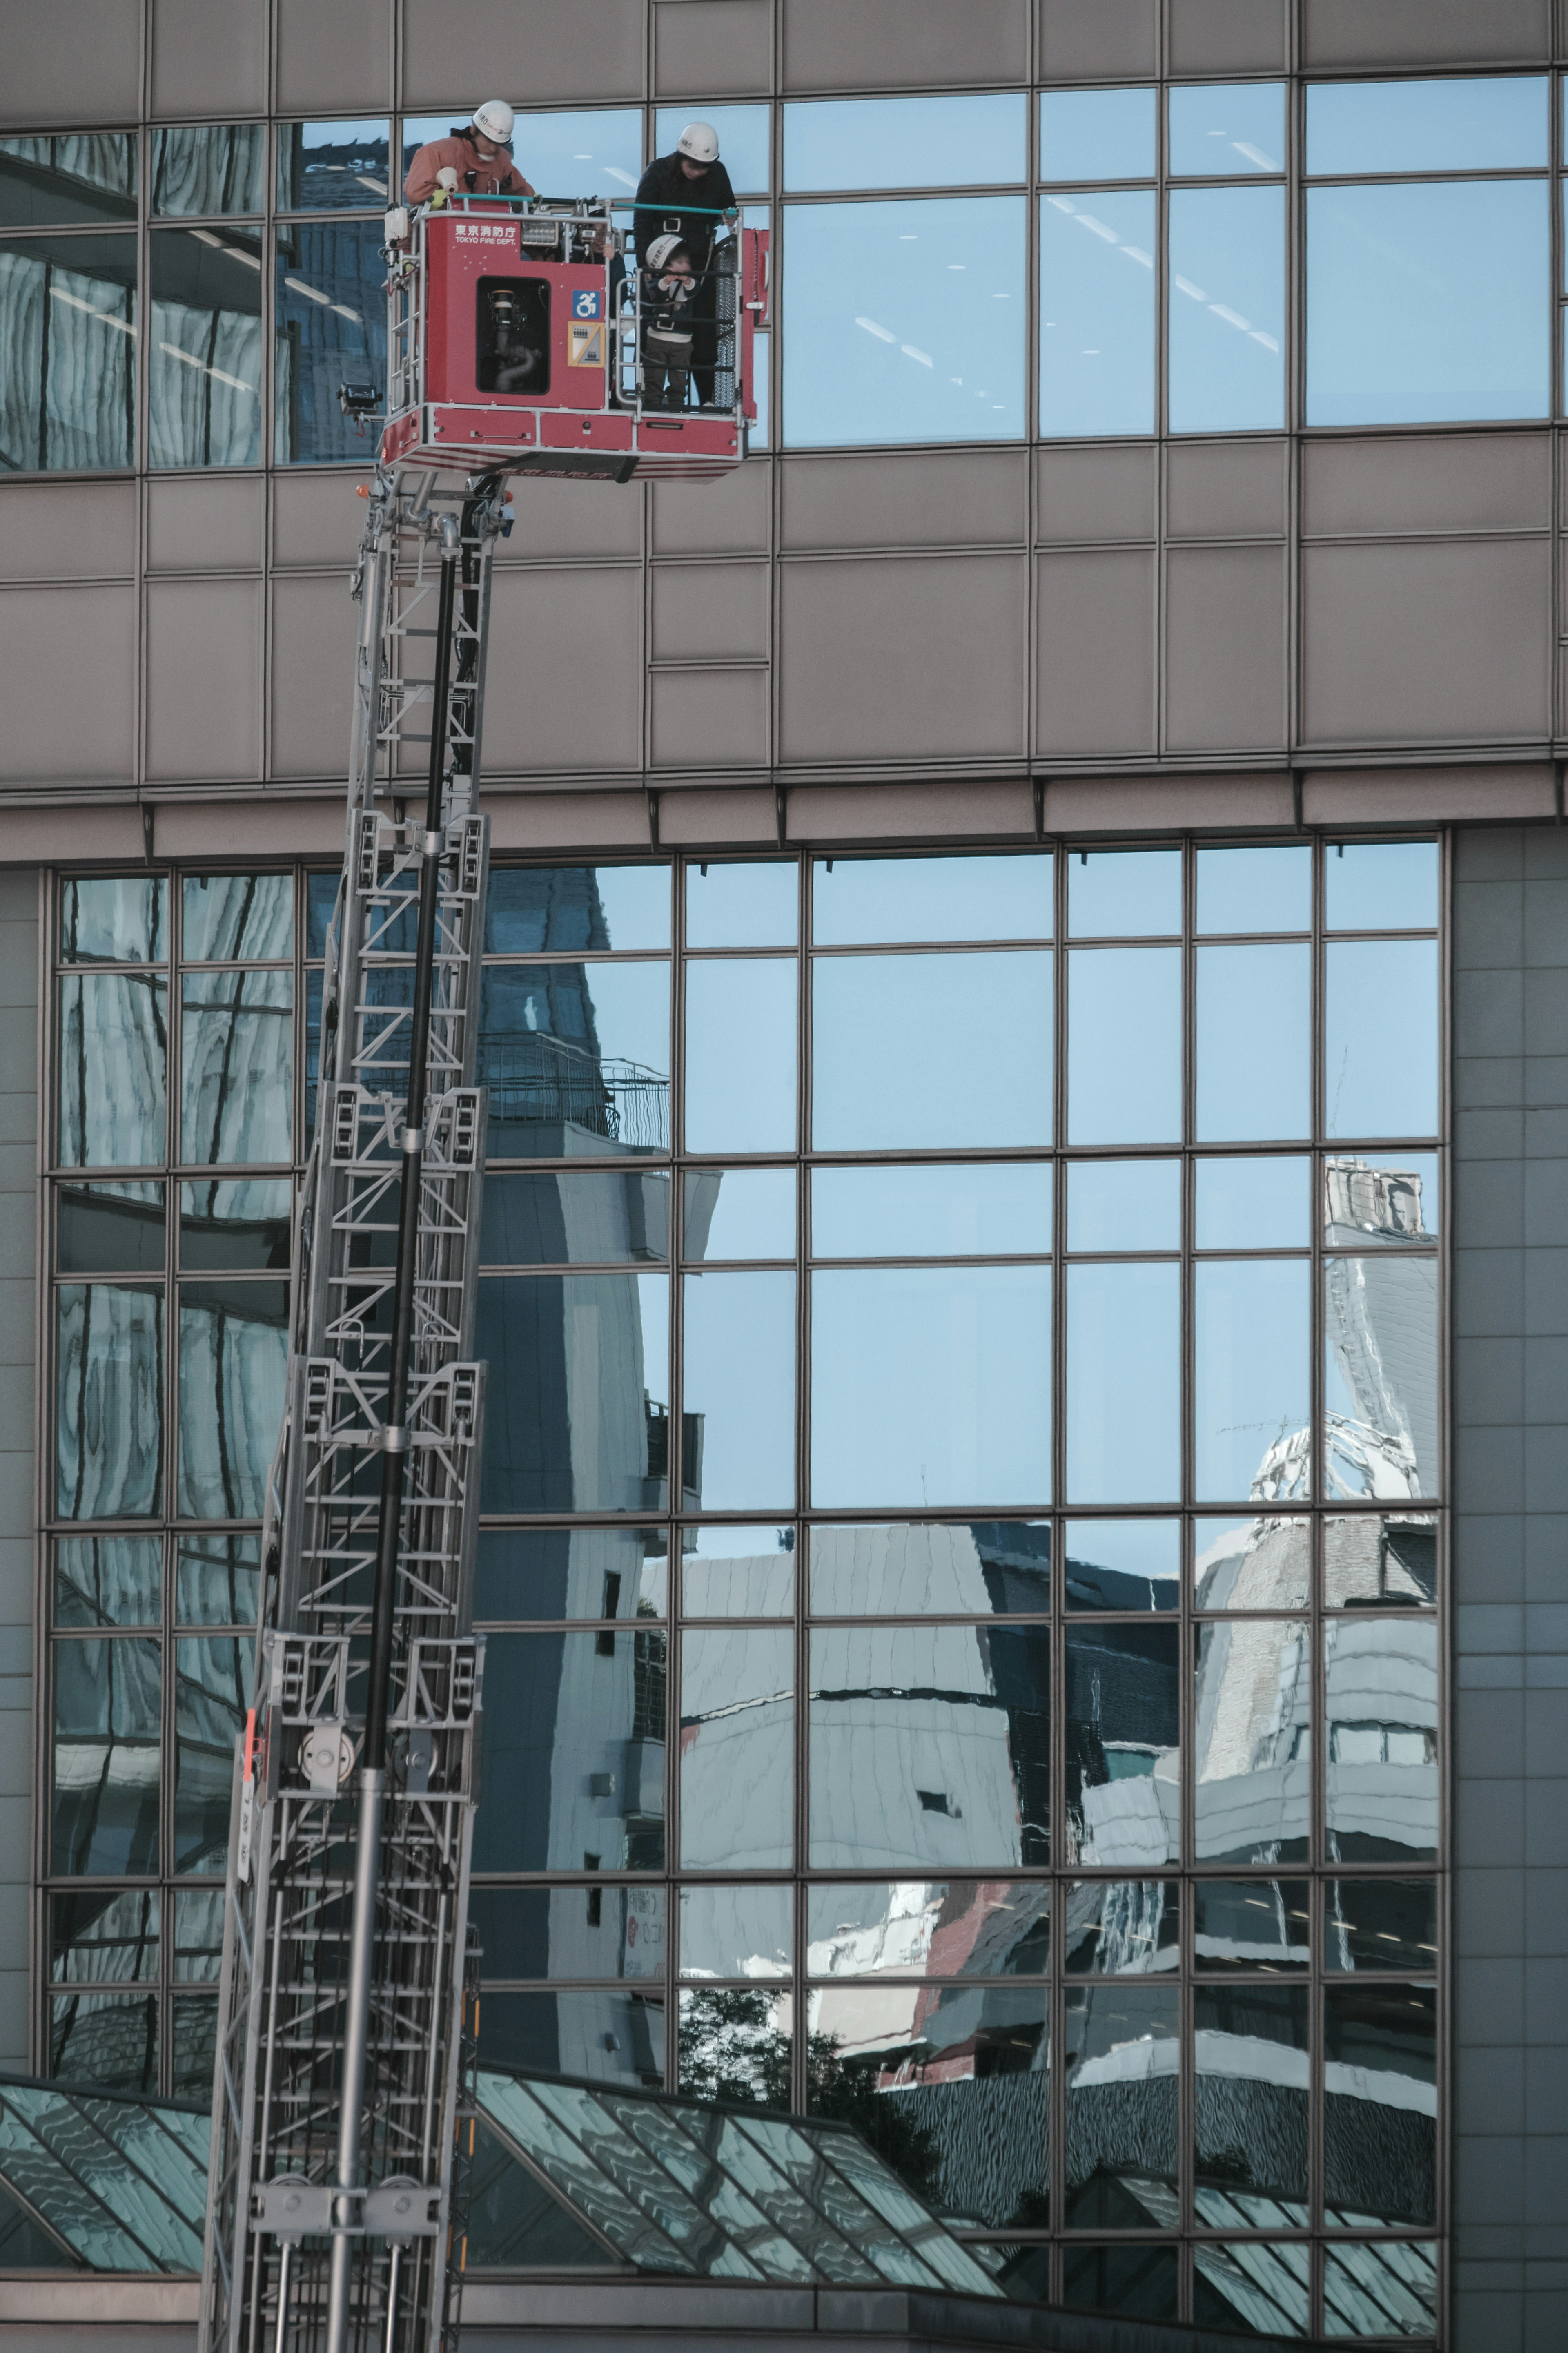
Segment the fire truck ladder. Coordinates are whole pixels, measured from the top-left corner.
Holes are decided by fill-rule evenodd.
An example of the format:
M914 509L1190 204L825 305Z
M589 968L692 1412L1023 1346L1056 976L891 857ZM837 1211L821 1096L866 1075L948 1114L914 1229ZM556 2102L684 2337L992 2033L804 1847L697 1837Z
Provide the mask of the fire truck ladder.
M452 2353L461 2274L473 2050L464 1964L483 1652L469 1630L485 1369L471 1358L487 1099L474 1082L488 865L488 819L476 811L490 556L503 517L501 482L376 468L354 586L361 609L343 876L328 939L315 1139L300 1199L287 1407L267 1499L262 1606L251 1709L237 1757L226 1907L200 2353Z

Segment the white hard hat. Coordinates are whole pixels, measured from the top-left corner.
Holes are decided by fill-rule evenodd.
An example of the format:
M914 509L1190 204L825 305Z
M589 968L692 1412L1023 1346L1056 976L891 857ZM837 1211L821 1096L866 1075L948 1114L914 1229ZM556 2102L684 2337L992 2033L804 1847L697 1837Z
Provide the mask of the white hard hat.
M699 121L687 124L677 143L677 152L705 167L719 160L720 143L717 132L710 124Z
M496 99L484 101L476 109L471 119L472 124L487 137L499 144L510 144L515 120L513 108L506 101Z
M679 235L667 233L653 240L647 249L647 265L656 270L664 267L676 251L682 248L684 241Z

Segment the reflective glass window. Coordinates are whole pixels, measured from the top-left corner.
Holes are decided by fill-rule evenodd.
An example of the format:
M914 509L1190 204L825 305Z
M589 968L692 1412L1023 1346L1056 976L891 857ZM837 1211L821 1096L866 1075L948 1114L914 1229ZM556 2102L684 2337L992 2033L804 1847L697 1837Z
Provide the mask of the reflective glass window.
M798 936L798 870L794 861L772 860L754 862L717 861L687 868L687 944L689 948L794 947Z
M1196 852L1196 931L1203 934L1307 933L1311 927L1312 858L1309 845L1261 848L1199 848Z
M1194 1965L1200 1975L1307 1973L1310 1961L1310 1883L1304 1880L1225 1879L1193 1883Z
M667 1956L665 1890L661 1887L620 1886L546 1888L489 1885L473 1890L469 1915L480 1936L486 1987L497 1980L542 1980L554 1978L616 1980L653 1976L661 1982Z
M137 258L134 236L33 236L24 240L0 242L0 339L6 358L0 371L0 464L8 471L127 469L133 463Z
M793 1527L710 1525L682 1529L680 1540L681 1609L687 1618L770 1619L793 1615L795 1588L795 1531Z
M482 1529L478 1541L474 1588L474 1617L481 1621L663 1618L668 1609L668 1565L663 1528L620 1525L604 1527Z
M1194 1606L1201 1610L1234 1609L1304 1609L1310 1600L1310 1525L1307 1519L1261 1515L1248 1519L1199 1518L1194 1525Z
M771 108L766 104L704 106L697 118L708 122L718 135L720 155L736 193L765 194L771 186ZM661 156L672 153L687 123L695 118L693 107L663 107L657 111L654 141L656 153Z
M1196 952L1196 1134L1204 1142L1306 1137L1310 1129L1311 1015L1311 950L1304 942L1294 944L1202 946Z
M1122 2313L1151 2320L1174 2322L1179 2313L1179 2256L1176 2249L1147 2244L1101 2245L1069 2242L1063 2257L1062 2300L1068 2307ZM1027 2280L1045 2249L1019 2249L1019 2260L998 2274L1006 2284L1016 2275Z
M290 1261L293 1186L289 1177L213 1179L184 1184L180 1189L180 1263L183 1271L288 1271Z
M681 1866L701 1870L789 1868L793 1860L795 1676L794 1630L783 1626L689 1629L682 1636L679 1737L681 1810Z
M1200 1498L1282 1497L1306 1492L1310 1423L1310 1271L1304 1261L1201 1261L1194 1270L1194 1476L1195 1492Z
M293 944L293 877L288 874L185 875L182 893L182 954L184 963L279 961L291 958Z
M50 1980L56 1984L157 1983L159 1972L160 1900L156 1890L142 1889L105 1894L97 1891L52 1896L50 1900Z
M775 2110L786 2107L790 2094L793 2041L791 1997L756 1986L724 1989L682 1988L679 1994L678 2077L679 2090L699 2098ZM785 2242L775 2238L768 2245L774 2263L784 2254ZM805 2275L805 2259L790 2248L798 2276Z
M188 1282L180 1288L178 1508L183 1516L203 1519L259 1518L262 1514L268 1477L282 1413L289 1346L289 1290L286 1282Z
M795 1500L795 1281L792 1272L689 1273L684 1279L684 1366L682 1489L688 1509L791 1508Z
M1416 1985L1331 1986L1323 1991L1324 2106L1323 2132L1323 2193L1327 2221L1420 2225L1435 2221L1436 2137L1436 1998L1432 1989Z
M284 122L278 125L276 205L281 212L363 210L384 207L389 201L388 123L383 119Z
M933 1626L817 1627L810 1636L809 1761L810 1864L816 1869L945 1871L1044 1864L1049 1858L1049 1632L1045 1627Z
M1200 1861L1260 1866L1308 1860L1311 1773L1311 1679L1309 1628L1300 1620L1206 1620L1197 1629L1193 1731L1196 1853Z
M163 1298L161 1287L101 1283L60 1285L56 1292L55 1514L68 1519L142 1517L161 1512L163 1492Z
M147 973L86 973L68 975L58 984L58 1156L63 1166L122 1166L161 1163L165 1156L167 1119L168 987L163 977Z
M1048 438L1151 435L1155 429L1156 293L1155 289L1156 197L1152 190L1117 190L1088 196L1053 193L1039 203L1040 433Z
M262 454L262 248L259 238L234 231L156 229L149 239L152 347L149 358L149 459L153 467L198 467L260 464Z
M133 132L99 132L4 137L0 142L0 227L63 227L135 220L137 206L137 141Z
M742 1883L727 1885L696 1883L681 1887L679 1894L679 1974L683 1978L789 1978L794 1949L793 1890L786 1884Z
M63 963L164 963L169 954L168 881L164 876L70 877L61 882L59 959Z
M1438 1154L1396 1151L1387 1154L1331 1155L1324 1161L1323 1239L1327 1248L1378 1249L1435 1240L1439 1229Z
M198 216L256 214L264 210L266 124L257 122L236 125L177 126L154 130L152 134L152 210L155 215Z
M1048 1972L1051 1889L1049 1882L1009 1883L963 1879L861 1883L839 1882L810 1885L807 1892L807 1974L816 1978L1044 1976Z
M1277 430L1284 424L1285 194L1283 187L1173 188L1169 196L1169 415L1172 432Z
M166 1237L163 1184L154 1180L132 1180L121 1184L62 1186L56 1190L56 1266L61 1273L162 1273L165 1262Z
M250 1694L253 1644L248 1638L205 1637L175 1641L174 1841L173 1868L178 1871L222 1873L226 1868L237 1737L244 1733Z
M684 1217L682 1255L689 1262L794 1258L795 1250L795 1178L793 1169L745 1169L688 1171L683 1181Z
M1331 1257L1324 1263L1324 1335L1325 1485L1330 1494L1346 1496L1433 1495L1438 1492L1438 1264L1431 1253L1387 1252L1365 1257Z
M1180 1960L1180 1883L1173 1880L1100 1880L1068 1882L1063 1891L1063 1914L1060 1931L1065 1971L1068 1977L1097 1977L1175 1973Z
M1181 1271L1175 1263L1078 1263L1067 1269L1067 1495L1071 1504L1176 1502L1181 1493Z
M1066 1766L1065 1810L1066 1863L1140 1872L1181 1859L1180 1635L1175 1625L1079 1624L1067 1630L1064 1690Z
M52 2074L126 2093L151 2093L157 2088L159 2032L158 2006L155 1995L83 1996L56 1996L49 2011L49 2063ZM147 2253L138 2240L95 2213L87 2237L93 2255L128 2270L147 2268ZM47 2260L56 2259L54 2242L49 2241Z
M1068 1142L1082 1145L1179 1143L1182 1135L1182 951L1177 947L1080 948L1068 951Z
M1052 1247L1052 1172L1049 1164L1012 1163L891 1167L818 1167L812 1171L812 1244L817 1259L1047 1255Z
M1069 931L1077 938L1131 938L1179 934L1182 928L1182 860L1180 850L1163 849L1128 851L1072 851L1068 858Z
M1231 82L1211 85L1178 85L1168 90L1169 170L1173 176L1206 178L1283 174L1285 167L1285 85L1280 82Z
M80 1640L57 1643L54 1653L52 1869L71 1875L147 1874L158 1871L162 1647L156 1639L125 1635L112 1640Z
M1309 1990L1305 1986L1198 1985L1194 1995L1194 2054L1193 2151L1194 2188L1217 2189L1241 2205L1247 2220L1264 2219L1246 2211L1248 2199L1266 2199L1279 2211L1267 2218L1304 2228L1308 2221L1308 2156L1310 2137Z
M492 1174L484 1187L479 1248L481 1262L499 1267L668 1261L671 1177L664 1171L624 1167L606 1174Z
M484 1789L475 1831L474 1868L479 1873L581 1869L588 1852L608 1872L664 1870L668 1644L663 1629L627 1627L614 1633L607 1651L592 1630L494 1633L488 1638L487 1668L508 1704L484 1712Z
M1156 133L1156 91L1151 87L1043 91L1040 100L1040 176L1047 181L1083 181L1152 178L1155 172Z
M1068 1610L1175 1610L1179 1604L1181 1524L1167 1518L1068 1520L1065 1530L1064 1599Z
M795 205L783 224L782 303L789 324L784 352L784 441L793 447L1018 439L1025 432L1026 213L1022 195ZM853 237L857 267L847 273L841 262L847 238Z
M1547 82L1544 77L1469 77L1317 83L1308 87L1306 170L1312 175L1363 174L1544 168L1548 160Z
M1431 1620L1366 1614L1325 1626L1325 1824L1330 1857L1339 1862L1426 1862L1436 1857L1439 1807L1437 1629Z
M1194 1246L1198 1250L1270 1250L1305 1247L1310 1240L1311 1164L1305 1155L1237 1155L1226 1157L1201 1157L1194 1162Z
M293 981L289 972L248 971L231 975L186 972L182 978L182 1157L188 1162L278 1162L289 1158L292 1104L293 1033Z
M797 101L784 108L784 187L795 193L1022 181L1026 173L1026 101L1020 92Z
M1435 1514L1405 1511L1328 1517L1323 1524L1324 1599L1328 1608L1407 1607L1428 1605L1436 1600L1437 1579L1437 1532Z
M260 1575L260 1535L189 1534L179 1536L176 1546L175 1619L181 1624L250 1624L256 1619Z
M819 956L814 963L813 1054L814 1063L813 1144L818 1151L928 1149L1042 1145L1051 1141L1051 954L1047 949L919 955ZM940 1086L931 1084L933 1068L942 1073Z
M1043 1614L1049 1612L1050 1526L1047 1521L978 1521L951 1524L815 1525L810 1531L811 1609L816 1616L983 1615Z
M819 1271L812 1279L811 1493L818 1508L1037 1504L1048 1500L1050 1482L1050 1270L1047 1267Z
M1066 2222L1072 2228L1131 2229L1173 2228L1179 2220L1179 2201L1171 2185L1177 2171L1178 2000L1174 1988L1122 1984L1069 1987L1064 2003L1064 2055L1066 2069ZM1126 2084L1135 2079L1142 2094L1135 2105L1126 2097Z
M1101 1252L1175 1251L1181 1241L1181 1164L1175 1160L1079 1161L1068 1169L1067 1245L1069 1251Z
M1436 1881L1384 1878L1373 1880L1331 1880L1326 1886L1323 1925L1323 1968L1332 1972L1430 1971L1436 1967L1438 1950Z
M482 985L478 1080L489 1088L489 1154L492 1159L662 1155L669 1150L669 967L666 962L588 963L488 966Z
M512 955L579 951L660 951L670 945L670 878L668 865L497 867L492 870L487 899L485 946L487 954ZM321 877L329 910L336 878Z
M60 1539L55 1543L54 1623L60 1628L157 1625L162 1619L163 1546L158 1536L107 1535Z
M560 1990L491 1991L482 2000L479 2058L482 2066L521 2070L544 2076L565 2074L631 2090L662 2087L665 2078L665 2025L662 1985L656 1992L632 1989L589 1988ZM517 2200L514 2183L505 2180L496 2202L504 2230L516 2232ZM601 2263L603 2250L584 2232L584 2248L573 2244L566 2261ZM531 2231L510 2260L531 2260L540 2242L537 2233ZM494 2260L504 2260L508 2241L502 2239ZM552 2259L560 2242L552 2237L545 2242ZM585 2165L573 2146L577 2165Z
M817 860L813 868L813 936L817 946L1050 939L1054 929L1052 857L1047 851L1016 856Z
M489 1362L481 1507L488 1512L602 1511L634 1513L665 1508L669 1467L668 1277L661 1273L489 1277L479 1282L475 1354Z
M796 960L790 956L693 960L686 972L686 1145L692 1152L794 1150L796 1129Z
M1371 2338L1436 2337L1439 2300L1436 2242L1405 2239L1362 2245L1330 2244L1325 2253L1322 2280L1323 2327L1337 2337L1352 2336Z
M319 221L290 224L277 228L274 295L273 455L276 463L364 461L366 428L341 412L338 390L343 382L374 385L384 398L386 355L384 269L380 251L384 233L381 224Z
M1439 863L1437 844L1432 841L1331 844L1324 860L1325 922L1329 931L1379 931L1436 928L1438 918Z

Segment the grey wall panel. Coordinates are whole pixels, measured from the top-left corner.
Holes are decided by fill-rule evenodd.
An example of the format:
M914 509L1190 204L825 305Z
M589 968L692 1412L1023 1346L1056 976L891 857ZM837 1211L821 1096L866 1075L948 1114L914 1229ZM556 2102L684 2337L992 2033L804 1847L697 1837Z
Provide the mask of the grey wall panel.
M352 568L364 527L366 502L356 494L360 478L303 470L278 474L273 480L273 543L271 561L274 569L338 565Z
M788 551L1025 543L1027 529L1027 459L1022 449L838 456L785 460L781 467L780 544Z
M1036 452L1035 538L1041 543L1153 541L1158 537L1158 450L1151 444L1101 445L1043 448Z
M261 751L262 585L243 580L155 581L147 586L146 649L146 775L160 780L251 780L259 775Z
M1283 747L1286 723L1286 563L1284 547L1173 548L1167 556L1165 622L1165 721L1167 746L1172 752L1271 750Z
M1549 726L1549 543L1523 540L1314 545L1302 552L1302 733L1309 743L1477 740L1543 736Z
M1547 61L1551 52L1550 0L1303 0L1301 44L1304 66L1422 66L1466 62Z
M6 716L0 736L0 785L16 786L58 779L130 780L134 769L135 592L132 586L84 586L0 591L0 705ZM84 654L91 649L91 691L84 691Z
M656 90L659 95L673 98L768 93L773 80L773 34L771 0L659 0L654 8Z
M135 123L139 113L142 79L141 11L136 0L50 0L47 6L7 8L4 25L5 72L0 80L0 123L20 127ZM83 58L91 58L91 73L83 73Z
M767 659L769 648L769 575L766 565L747 563L714 565L687 563L653 567L651 657L654 661L693 660L716 662Z
M303 117L378 111L388 107L391 91L391 16L385 0L334 0L326 7L318 0L276 0L276 101L279 111Z
M640 0L466 0L457 8L447 0L406 0L404 15L403 104L413 111L437 111L461 101L465 115L486 92L510 92L514 103L538 106L558 101L612 102L639 100L643 93L644 11Z
M100 483L70 482L9 485L0 491L0 576L15 580L133 577L137 543L137 492L130 480Z
M499 543L500 562L514 563L521 559L561 561L614 558L637 560L643 549L645 491L641 484L616 485L521 478L514 482L515 519L511 536Z
M1302 447L1301 528L1304 536L1432 532L1549 530L1552 518L1552 445L1547 434L1490 433L1306 440Z
M1153 75L1158 69L1158 11L1156 0L1038 0L1037 78L1047 81L1129 78Z
M1020 81L1027 72L1027 0L970 0L961 8L945 0L903 0L890 9L884 0L783 0L783 79L786 91L869 90L912 85L947 87Z
M266 482L262 477L184 476L153 477L149 482L146 560L148 571L242 571L261 569L265 561Z
M268 11L251 0L152 0L152 107L154 117L205 118L213 121L264 113L268 111Z
M1168 70L1175 76L1285 71L1289 63L1289 22L1286 0L1169 0L1167 43Z
M637 569L604 569L498 574L493 583L491 654L487 677L484 764L489 774L636 769L641 765L642 650L642 575Z
M770 714L770 673L764 670L656 671L651 678L651 757L656 766L732 768L767 765Z
M651 546L655 555L731 553L766 553L770 543L773 468L766 460L740 466L714 483L658 482L651 487Z
M780 570L781 758L791 761L983 759L1016 756L1024 750L1025 559L992 555L947 557L893 564L847 560L784 564Z
M0 2065L25 2070L29 2063L28 1936L30 1924L33 1620L37 1581L33 1504L34 1469L32 1395L37 1213L38 877L36 869L0 872L0 1018L16 1047L0 1078L0 1280L22 1313L10 1316L0 1342L0 1378L8 1409L0 1423L5 1507L0 1517Z
M1150 551L1119 550L1045 555L1037 558L1036 751L1044 756L1152 752L1154 746L1155 558Z
M1289 446L1285 441L1250 440L1214 443L1173 442L1167 451L1166 527L1170 538L1283 537L1288 525Z
M350 745L355 643L359 612L342 576L279 578L272 587L272 634L269 691L271 725L268 773L276 777L346 777Z

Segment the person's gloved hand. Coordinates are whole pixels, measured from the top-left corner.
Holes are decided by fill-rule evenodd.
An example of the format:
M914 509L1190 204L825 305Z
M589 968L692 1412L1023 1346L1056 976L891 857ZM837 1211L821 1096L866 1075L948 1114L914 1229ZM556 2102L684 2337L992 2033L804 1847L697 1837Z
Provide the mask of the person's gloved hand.
M458 186L458 176L455 167L446 166L440 169L437 175L437 184L438 187L449 193L456 192Z

